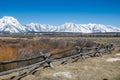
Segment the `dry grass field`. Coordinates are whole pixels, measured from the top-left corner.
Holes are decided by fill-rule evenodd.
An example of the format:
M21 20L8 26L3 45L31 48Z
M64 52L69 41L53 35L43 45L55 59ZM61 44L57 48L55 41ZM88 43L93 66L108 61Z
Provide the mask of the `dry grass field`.
M71 62L74 60L69 60L68 59L67 64L63 65L64 64L59 64L63 61L55 62L53 63L55 67L52 69L48 67L48 68L43 69L43 67L38 68L38 71L33 75L31 75L31 74L27 76L22 78L21 80L120 80L120 37L51 37L50 40L57 41L61 41L70 42L74 43L79 40L86 41L88 41L103 44L107 44L112 43L114 44L116 48L114 52L111 54L106 54L101 57L88 57L84 60L81 60L81 59L76 62ZM5 80L3 79L9 78L14 75L18 75L25 71L25 70L23 71L21 73L21 71L13 73L8 75L0 76L0 80ZM38 40L42 38L40 37L35 37L30 39L26 39L24 40L31 41ZM60 50L49 50L52 52L56 52L62 50L62 47L60 46L56 46L60 48ZM26 45L28 50L33 48L36 44L35 41L30 48ZM51 46L47 45L45 45L43 46L48 48ZM68 45L67 48L68 49L73 46ZM10 49L7 45L9 51L9 49L11 50L11 47ZM40 49L40 46L36 46L39 47ZM66 46L62 46L65 47L66 49ZM58 43L61 44L61 43L62 42ZM8 45L11 46L11 44ZM19 46L20 48L22 47L20 46ZM18 45L20 44L15 44ZM14 49L12 49L13 50L14 52ZM16 58L15 56L14 58ZM45 40L45 37L44 38ZM12 38L11 39L12 41ZM82 45L82 42L81 43ZM12 52L11 53L12 55Z
M107 59L112 58L120 58L120 56L117 56L114 54L110 55L104 55L103 57L89 58L84 61L80 61L73 63L72 64L70 60L68 63L69 64L64 65L60 65L57 63L53 63L56 64L54 69L44 69L40 70L37 72L36 73L34 76L35 76L34 80L120 80L120 61L115 61L111 62L107 61Z

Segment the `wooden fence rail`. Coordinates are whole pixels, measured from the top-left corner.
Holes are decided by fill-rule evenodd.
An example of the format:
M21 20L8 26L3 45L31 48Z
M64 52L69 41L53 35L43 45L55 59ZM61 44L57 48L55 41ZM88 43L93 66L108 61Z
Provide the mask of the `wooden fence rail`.
M38 55L40 56L36 56L29 58L22 59L16 60L12 60L8 61L0 62L0 65L3 65L13 63L19 63L20 62L33 60L39 58L43 57L43 55Z

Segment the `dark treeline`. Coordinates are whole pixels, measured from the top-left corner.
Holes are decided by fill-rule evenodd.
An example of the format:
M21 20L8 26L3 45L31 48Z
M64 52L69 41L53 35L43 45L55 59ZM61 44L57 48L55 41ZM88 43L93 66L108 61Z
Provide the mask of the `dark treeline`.
M0 33L1 38L2 36L7 37L11 36L12 37L24 37L22 38L26 37L30 37L29 38L31 37L38 36L45 36L58 37L66 37L64 36L71 37L120 37L120 32L112 32L98 33L80 33L66 32L32 32L28 33L8 33L10 34L6 33L8 34L4 33Z

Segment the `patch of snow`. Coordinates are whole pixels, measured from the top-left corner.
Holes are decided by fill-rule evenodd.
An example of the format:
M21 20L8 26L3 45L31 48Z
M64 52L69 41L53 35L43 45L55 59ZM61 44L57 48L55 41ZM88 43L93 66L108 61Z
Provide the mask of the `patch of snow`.
M110 58L105 61L109 62L120 61L120 58Z
M118 55L120 55L120 53L115 54Z
M69 72L56 72L58 73L54 73L53 76L56 77L63 77L68 78L72 78L72 74Z

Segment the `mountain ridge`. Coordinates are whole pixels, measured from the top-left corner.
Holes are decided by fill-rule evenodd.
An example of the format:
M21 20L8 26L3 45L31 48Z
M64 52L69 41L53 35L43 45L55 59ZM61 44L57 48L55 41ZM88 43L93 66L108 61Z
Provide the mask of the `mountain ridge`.
M4 17L0 19L0 32L3 33L7 33L5 32L10 33L22 33L26 32L24 33L31 32L75 32L86 33L90 33L105 32L120 32L120 28L109 25L97 24L91 24L93 23L85 24L81 24L69 23L65 23L59 26L57 26L46 24L33 23L22 25L20 24L18 20L13 17L9 16L4 16Z

